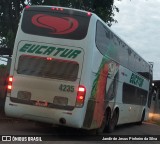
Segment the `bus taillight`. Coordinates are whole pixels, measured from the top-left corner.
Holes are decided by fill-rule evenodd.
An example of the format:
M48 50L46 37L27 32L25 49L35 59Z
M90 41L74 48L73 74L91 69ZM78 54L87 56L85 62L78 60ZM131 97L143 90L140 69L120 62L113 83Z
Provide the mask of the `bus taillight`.
M93 14L91 12L87 12L87 16L91 16Z
M27 9L31 7L29 6L28 4L25 8Z
M50 61L53 59L49 57L48 58L47 56L47 60Z
M8 81L7 89L9 93L10 91L11 93L12 88L13 76L9 76Z
M80 85L78 88L78 90L76 100L76 107L82 107L84 103L85 96L86 92L86 88L84 86Z
M12 82L13 81L13 77L11 76L9 76L9 82Z

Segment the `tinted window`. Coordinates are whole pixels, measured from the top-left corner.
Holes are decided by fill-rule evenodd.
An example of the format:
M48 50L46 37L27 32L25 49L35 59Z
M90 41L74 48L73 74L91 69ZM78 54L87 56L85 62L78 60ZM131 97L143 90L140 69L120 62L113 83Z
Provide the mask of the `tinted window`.
M134 72L139 73L139 74L147 79L149 79L149 66L147 62L146 62L137 54L126 44L118 37L111 31L105 25L99 21L97 21L96 34L96 45L98 49L102 55L106 56L106 55L117 62L121 65L129 69Z
M72 81L75 81L77 78L78 74L79 64L76 62L64 60L53 59L49 59L42 57L31 56L25 55L21 55L19 58L17 73L20 74L28 75L33 76L49 78L60 79Z
M139 63L139 67L140 67L138 71L135 71L147 79L149 79L150 72L149 71L149 67L148 63L147 63L143 60L142 59Z
M128 49L125 47L121 48L120 48L119 52L119 56L120 62L123 66L128 67Z
M128 104L142 105L146 105L147 99L147 91L144 90L128 84L126 83L124 83L123 86L123 97L122 99L123 103Z
M105 55L108 49L108 48L110 41L110 31L106 29L106 27L99 21L97 21L97 25L96 36L96 43L97 47L102 54Z
M122 65L126 67L128 67L128 48L125 43L124 43L116 36L115 36L113 32L108 29L110 28L107 28L104 24L99 21L97 21L96 38L96 45L98 49L101 53L102 54L105 56L107 55L108 56L112 59L116 61Z
M49 10L47 11L42 11L44 10L38 11L39 9L36 11L25 10L24 13L22 20L22 27L21 27L23 32L30 34L44 36L58 38L70 39L74 39L79 40L85 38L86 34L87 34L90 18L90 16L78 15L73 15L65 13L65 9L62 13L58 12L49 11L51 8L49 9L48 7Z
M128 50L129 56L129 64L128 65L129 69L134 70L135 62L135 53L131 50L130 49Z

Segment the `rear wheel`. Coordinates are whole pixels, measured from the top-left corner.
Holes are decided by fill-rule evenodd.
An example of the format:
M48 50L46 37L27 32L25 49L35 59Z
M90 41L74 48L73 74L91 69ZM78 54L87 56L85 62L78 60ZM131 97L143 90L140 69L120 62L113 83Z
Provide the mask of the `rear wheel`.
M114 131L115 127L116 126L118 121L119 113L115 110L112 117L111 116L111 110L107 109L109 110L105 110L107 111L105 112L103 120L101 126L96 132L98 134L105 132L106 132L110 133Z
M138 123L138 125L142 125L143 120L144 122L145 114L145 109L142 114L141 119Z
M114 111L113 116L112 114L112 118L110 118L107 125L106 126L106 132L110 133L114 131L115 127L117 124L119 115L117 111Z

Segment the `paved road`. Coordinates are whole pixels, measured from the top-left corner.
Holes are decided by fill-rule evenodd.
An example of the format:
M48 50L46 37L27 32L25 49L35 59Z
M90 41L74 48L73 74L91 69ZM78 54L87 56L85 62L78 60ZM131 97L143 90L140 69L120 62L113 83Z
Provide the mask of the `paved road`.
M130 124L126 125L118 126L113 133L110 134L106 133L103 135L96 137L95 135L91 137L91 133L86 133L86 132L68 128L60 128L52 127L54 128L42 127L37 126L34 122L23 121L4 120L0 121L0 135L11 135L16 137L20 135L24 138L29 135L32 136L40 137L43 141L47 137L49 138L46 140L57 140L59 141L54 141L54 143L66 143L64 144L71 143L91 143L109 143L107 142L108 140L110 144L111 143L115 143L115 142L108 139L112 138L113 139L114 137L118 139L123 137L122 141L117 141L116 139L116 142L124 144L133 143L148 144L152 143L153 144L160 144L160 141L140 141L125 141L124 139L129 137L134 138L133 135L136 135L136 138L140 138L144 136L146 136L146 138L153 137L153 140L157 138L153 135L160 135L160 126L158 126L154 124L147 123L143 123L143 125L139 126L140 125ZM100 141L96 141L103 139L107 139L107 141ZM44 135L48 135L44 137L43 138ZM88 140L92 140L93 141L88 141ZM81 140L83 141L78 141ZM47 143L49 142L44 142Z

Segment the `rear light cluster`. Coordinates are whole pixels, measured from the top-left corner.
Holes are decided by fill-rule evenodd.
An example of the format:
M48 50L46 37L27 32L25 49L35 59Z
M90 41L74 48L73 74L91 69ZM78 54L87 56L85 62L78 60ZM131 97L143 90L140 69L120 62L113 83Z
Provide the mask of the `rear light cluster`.
M53 7L50 9L58 11L63 11L64 9L63 8Z
M9 93L10 91L11 93L12 88L13 76L9 76L8 81L7 89Z
M76 107L82 107L84 103L86 91L86 88L84 86L80 85L78 88L78 90L76 100Z
M51 9L54 11L64 11L64 9L60 7L52 7ZM87 12L87 16L91 16L93 14L91 12Z

